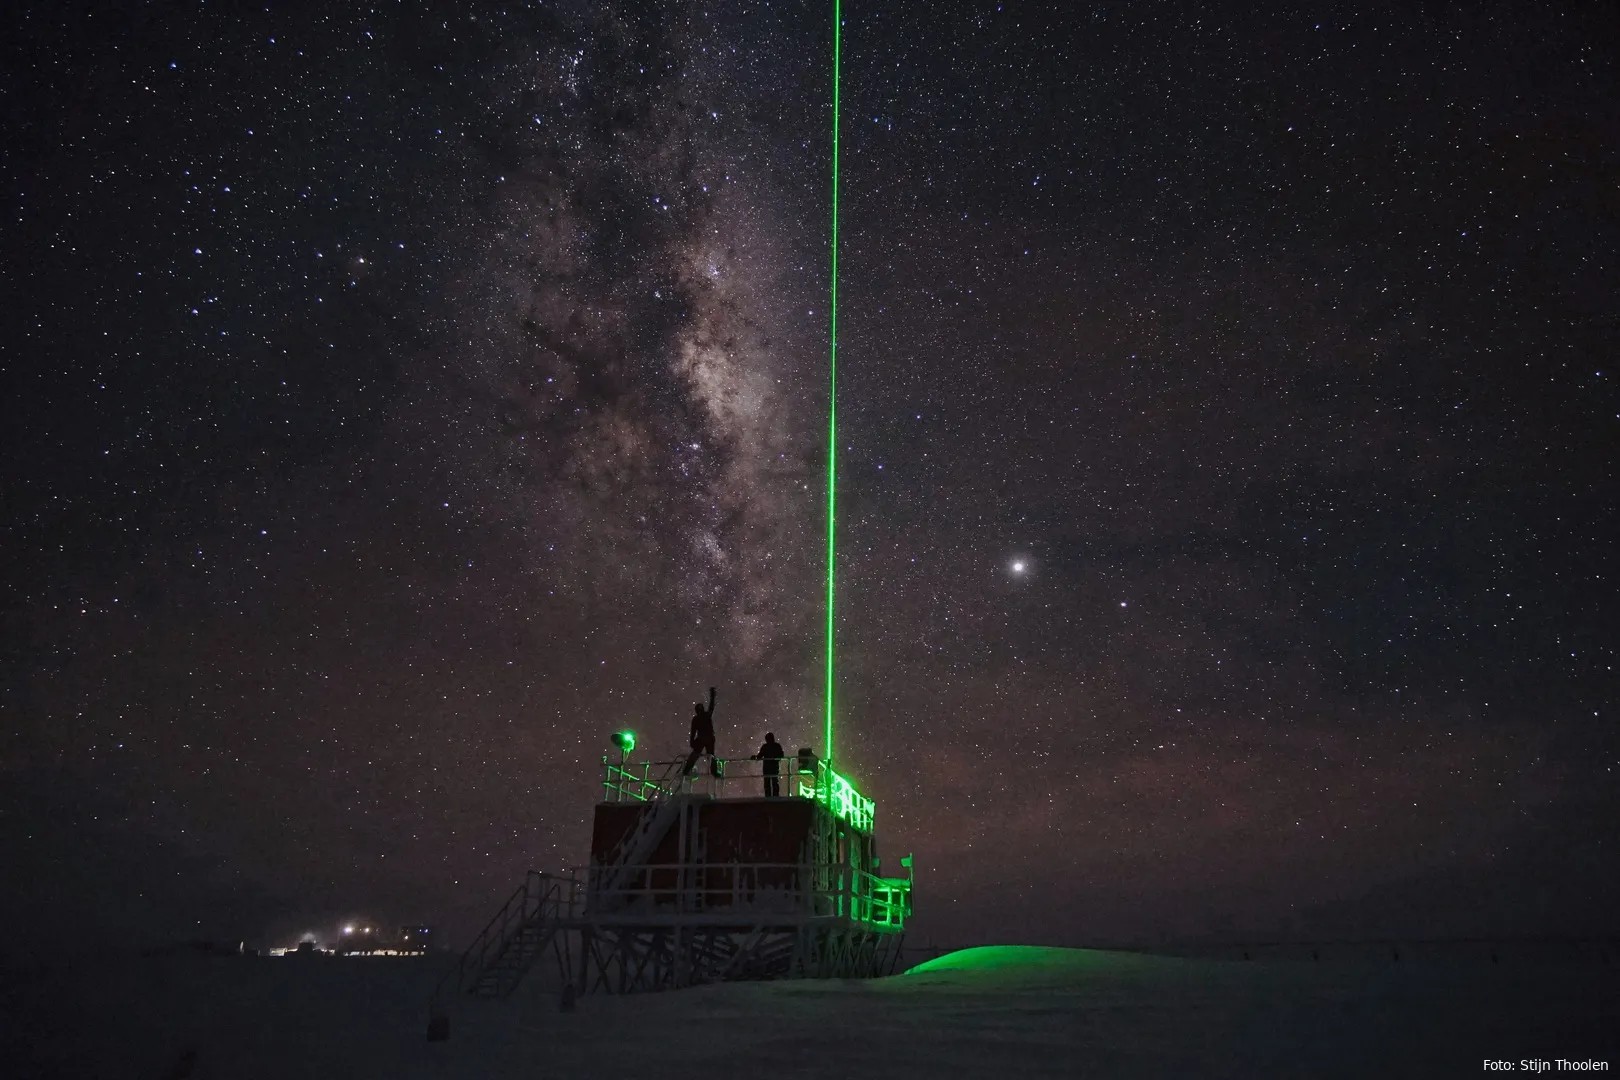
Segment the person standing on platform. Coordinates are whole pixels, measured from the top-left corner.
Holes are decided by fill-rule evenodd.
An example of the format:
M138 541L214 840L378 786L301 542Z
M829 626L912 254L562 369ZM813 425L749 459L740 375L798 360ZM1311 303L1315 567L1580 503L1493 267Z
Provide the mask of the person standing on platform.
M763 761L762 770L764 782L764 795L768 798L779 797L779 770L781 759L785 756L785 752L780 744L776 742L774 734L768 732L765 737L765 741L758 752L751 756L753 760Z
M695 772L697 760L704 752L710 756L710 774L718 779L721 775L718 762L715 756L715 734L713 724L713 715L716 698L716 687L710 687L707 709L700 703L694 703L694 714L692 719L689 740L691 752L683 768L683 776L690 776Z

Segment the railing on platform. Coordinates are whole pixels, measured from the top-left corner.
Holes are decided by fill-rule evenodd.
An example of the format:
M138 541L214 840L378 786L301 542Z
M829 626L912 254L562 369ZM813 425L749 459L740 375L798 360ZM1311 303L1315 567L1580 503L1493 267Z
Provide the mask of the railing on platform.
M901 930L910 911L911 880L904 878L887 878L843 865L781 863L664 863L625 868L607 866L587 868L586 918L605 915L728 915L743 919L771 915L807 918L842 918L884 929Z
M679 783L679 771L683 762L614 762L604 756L604 802L647 802L674 792Z
M781 797L818 799L840 818L864 833L873 830L876 802L862 795L847 777L813 759L790 757L779 759L779 772L767 772L767 762L750 759L713 759L713 770L702 760L693 774L681 775L685 759L670 761L616 762L603 757L603 785L605 802L647 802L674 794L706 794L714 798Z
M860 831L869 833L872 829L875 812L875 802L859 793L847 778L833 770L827 768L818 794L833 813Z
M710 771L707 760L701 761L693 774L682 776L684 759L669 761L616 762L604 758L604 802L646 802L672 794L707 794L717 798L757 797L767 794L766 779L776 776L779 796L802 796L804 787L814 788L814 778L820 770L800 776L796 759L784 759L777 774L766 773L766 762L749 759L714 759L715 772Z

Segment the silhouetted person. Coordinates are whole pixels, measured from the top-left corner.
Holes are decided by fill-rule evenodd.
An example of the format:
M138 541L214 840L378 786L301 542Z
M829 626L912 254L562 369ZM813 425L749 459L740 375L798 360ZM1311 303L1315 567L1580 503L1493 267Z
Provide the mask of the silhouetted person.
M775 741L774 734L768 732L765 737L765 742L757 753L751 759L763 761L762 770L764 781L764 793L767 798L779 797L780 793L778 776L781 759L785 756L785 752L780 744Z
M691 752L683 768L683 776L691 776L695 771L697 759L704 753L709 754L711 775L717 778L721 775L715 755L715 736L713 724L713 715L716 697L716 688L710 686L707 710L701 703L695 703L689 739Z

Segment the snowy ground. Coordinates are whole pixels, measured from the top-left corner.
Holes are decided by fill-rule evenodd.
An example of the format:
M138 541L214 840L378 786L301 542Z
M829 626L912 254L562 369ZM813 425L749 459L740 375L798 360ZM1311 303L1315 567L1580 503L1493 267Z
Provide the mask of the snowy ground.
M560 1012L555 991L534 985L505 1002L467 1001L457 1006L448 1043L425 1041L426 1001L443 964L437 960L315 960L182 956L96 961L7 971L1 1013L5 1077L269 1078L658 1077L984 1077L1111 1076L1280 1077L1481 1075L1484 1059L1599 1059L1620 1070L1620 1001L1614 969L1597 952L1553 957L1534 953L1405 955L1397 962L1386 949L1240 960L1175 958L1099 951L1038 949L954 954L905 976L869 982L734 984L659 995L584 998L575 1012Z

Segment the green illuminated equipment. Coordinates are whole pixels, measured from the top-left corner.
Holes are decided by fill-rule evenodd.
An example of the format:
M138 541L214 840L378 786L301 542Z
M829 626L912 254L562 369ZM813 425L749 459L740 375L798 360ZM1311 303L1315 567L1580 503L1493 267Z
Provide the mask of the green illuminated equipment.
M859 831L868 832L872 829L876 802L861 795L853 786L848 779L829 768L827 772L827 782L823 800L836 815Z
M830 810L836 817L863 833L870 833L873 828L875 813L875 801L864 796L856 789L848 778L827 767L821 770L820 780L812 782L800 780L797 794L802 798L815 799Z

